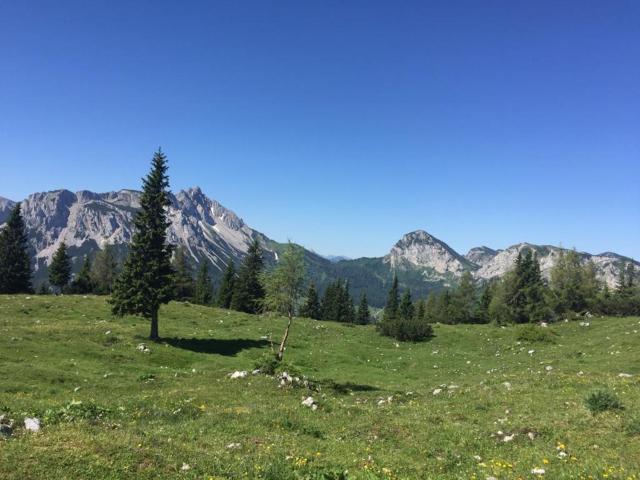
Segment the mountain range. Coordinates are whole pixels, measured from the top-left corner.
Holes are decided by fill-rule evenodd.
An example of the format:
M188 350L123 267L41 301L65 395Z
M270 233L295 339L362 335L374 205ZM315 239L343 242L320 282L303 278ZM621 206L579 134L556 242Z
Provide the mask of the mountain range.
M532 249L537 253L544 276L548 276L562 248L553 246L520 243L501 250L495 250L485 246L473 248L463 255L422 229L405 234L384 257L349 259L342 257L325 257L305 248L305 260L308 275L322 291L327 284L339 278L347 280L355 297L365 290L372 306L383 306L393 274L397 273L402 288L410 288L415 297L424 297L428 292L455 285L464 272L469 271L480 282L502 276L512 267L519 252ZM32 194L22 201L22 209L34 264L34 282L36 286L46 279L48 265L58 245L64 240L69 249L74 271L79 270L85 255L92 255L106 244L113 244L123 257L132 236L133 218L140 205L140 192L131 190L102 193L82 191L57 190ZM228 262L240 262L255 238L263 245L267 265L274 265L284 245L251 228L236 214L194 187L171 195L168 238L171 243L184 247L195 266L203 261L209 262L214 280L219 279ZM619 254L608 252L595 255L579 251L581 261L593 261L600 279L613 287L621 269L630 262L639 263ZM5 222L16 202L0 197L0 225Z

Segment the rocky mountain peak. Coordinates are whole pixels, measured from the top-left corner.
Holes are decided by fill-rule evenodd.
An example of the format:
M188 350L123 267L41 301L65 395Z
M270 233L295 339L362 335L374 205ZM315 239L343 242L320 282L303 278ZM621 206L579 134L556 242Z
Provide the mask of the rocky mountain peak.
M445 274L447 273L458 274L471 266L468 261L461 256L445 243L423 230L417 230L406 234L397 242L385 259L394 268L400 268L410 266L414 266L432 270L439 274Z
M499 251L490 248L485 246L481 246L479 247L475 247L469 250L465 256L466 259L473 263L477 265L482 266L491 261Z

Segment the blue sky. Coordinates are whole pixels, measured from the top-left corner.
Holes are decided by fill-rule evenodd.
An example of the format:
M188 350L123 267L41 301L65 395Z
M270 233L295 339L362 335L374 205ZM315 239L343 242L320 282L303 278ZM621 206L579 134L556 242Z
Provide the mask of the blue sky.
M291 239L326 255L381 256L406 232L423 228L463 253L477 244L500 248L522 241L562 245L596 253L611 250L640 259L640 1L591 2L583 1L508 1L376 2L372 1L272 2L169 2L1 1L0 10L0 195L17 200L32 192L62 188L101 191L138 187L154 150L161 145L169 157L172 189L197 186L236 212L253 227L278 240Z

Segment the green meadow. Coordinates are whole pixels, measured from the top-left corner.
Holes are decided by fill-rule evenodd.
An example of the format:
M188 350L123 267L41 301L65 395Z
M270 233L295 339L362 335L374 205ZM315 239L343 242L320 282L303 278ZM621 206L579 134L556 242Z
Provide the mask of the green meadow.
M15 422L11 436L0 438L0 479L118 479L173 478L196 479L252 478L275 479L491 479L640 479L640 318L592 318L537 327L474 325L435 325L435 337L424 343L402 343L380 336L372 326L357 326L295 318L282 370L301 380L284 384L275 376L251 373L279 340L287 320L173 302L160 310L160 343L146 341L149 325L138 317L113 318L105 296L0 296L0 414ZM588 395L604 390L618 399L623 408L592 413L584 402ZM22 424L25 417L36 417L43 423L39 432L28 432ZM247 377L232 379L228 374L247 370ZM312 396L316 410L301 403Z

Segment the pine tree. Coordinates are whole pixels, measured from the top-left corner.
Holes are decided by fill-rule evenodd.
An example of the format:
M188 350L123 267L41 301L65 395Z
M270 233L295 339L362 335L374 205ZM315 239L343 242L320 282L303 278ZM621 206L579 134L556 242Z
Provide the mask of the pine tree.
M417 303L415 318L417 320L421 322L425 322L426 320L426 305L424 299L420 299Z
M181 246L175 249L172 264L173 271L174 297L175 300L188 301L192 299L194 295L194 283L192 269L191 265L185 253L184 248Z
M360 297L360 301L357 313L356 323L360 325L365 325L370 323L370 316L369 307L367 299L366 293L363 292Z
M51 265L49 267L49 283L57 288L60 293L68 284L71 276L71 266L70 259L67 252L66 244L62 241L53 256Z
M202 305L211 305L213 301L213 285L209 274L207 261L203 260L199 269L195 284L195 288L194 297L195 303Z
M322 312L321 318L324 320L328 320L339 321L340 317L340 303L339 303L341 288L341 284L340 280L336 280L336 281L328 285L325 290L321 306Z
M247 255L239 271L231 302L231 308L235 310L254 314L260 312L262 307L262 301L265 295L263 287L260 278L264 267L262 253L262 249L256 238L250 247Z
M490 318L489 313L490 304L493 297L493 283L488 283L484 288L481 295L479 300L476 305L473 315L473 323L488 323Z
M24 222L21 213L21 204L18 202L12 210L8 219L4 227L0 232L0 293L29 293L32 291L31 279L32 274L30 260L27 247L27 237Z
M318 295L315 284L311 282L308 289L306 301L301 310L300 315L307 318L316 319L316 320L320 319L322 314L321 307L319 300Z
M340 294L340 312L339 321L347 323L355 323L356 319L356 315L355 308L350 292L350 285L347 280L342 286Z
M231 303L236 282L235 263L230 259L228 263L219 288L216 303L217 307L228 309L231 307Z
M473 312L476 300L476 295L475 286L470 272L466 271L462 276L457 288L452 296L451 313L451 323L468 323L472 320Z
M168 245L166 232L170 224L167 218L167 207L170 205L167 158L159 149L153 156L151 171L143 181L143 191L140 198L141 208L136 215L134 222L135 229L128 256L121 273L114 286L111 300L113 313L121 316L127 314L140 316L150 321L150 340L159 339L158 312L161 305L171 300L173 287L173 271L171 267L172 246Z
M394 276L391 288L388 293L387 302L384 309L383 321L393 320L398 317L399 302L400 302L399 298L398 281L397 275Z
M75 277L71 284L71 292L78 294L85 294L92 293L94 287L93 282L91 276L91 262L88 256L85 256L83 264L81 269Z
M107 295L111 294L115 281L118 276L118 264L114 247L110 244L106 244L103 249L98 251L92 264L91 275L95 293L101 295Z
M38 289L38 295L46 295L50 294L49 286L47 282L45 281L41 283Z
M402 296L399 307L399 315L401 319L406 320L410 320L414 318L415 310L412 300L411 294L410 290L406 290Z

